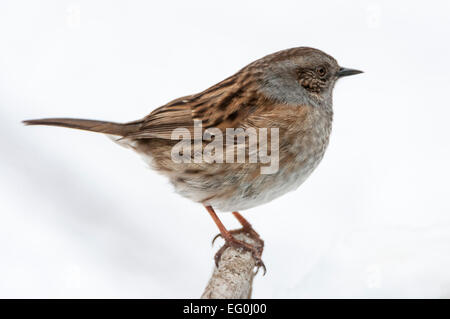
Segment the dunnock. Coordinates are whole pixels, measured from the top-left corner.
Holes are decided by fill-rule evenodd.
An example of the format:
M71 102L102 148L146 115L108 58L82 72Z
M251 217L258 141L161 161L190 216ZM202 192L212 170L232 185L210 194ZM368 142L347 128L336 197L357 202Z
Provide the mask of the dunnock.
M23 121L28 125L52 125L86 130L115 136L117 142L136 151L149 161L154 169L168 177L179 194L205 206L217 225L226 244L215 256L217 264L224 249L229 246L241 247L252 252L262 267L261 254L262 250L235 239L220 221L213 208L223 211L231 211L242 225L242 230L261 240L251 226L237 211L250 208L270 201L298 187L319 164L327 147L332 124L332 90L339 77L357 74L361 71L340 67L334 58L314 48L298 47L273 53L250 64L228 78L200 93L179 98L155 110L142 119L123 124L101 121L61 118L42 119ZM279 138L277 150L279 170L270 174L261 174L262 163L254 162L189 161L181 163L173 160L173 149L179 141L173 133L177 128L184 128L189 133L194 133L196 120L200 121L206 130L216 128L223 132L228 128L278 129ZM251 147L247 138L244 144L246 151ZM205 150L206 144L202 141L200 150ZM256 144L261 148L261 140Z

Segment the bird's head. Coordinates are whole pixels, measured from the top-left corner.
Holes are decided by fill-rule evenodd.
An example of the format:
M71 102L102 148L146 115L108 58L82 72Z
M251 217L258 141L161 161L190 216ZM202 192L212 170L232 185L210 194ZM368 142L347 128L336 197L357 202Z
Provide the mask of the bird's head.
M257 61L253 64L252 68L258 69L261 74L261 91L269 97L284 103L296 105L308 103L309 104L322 104L331 106L332 91L337 80L342 77L357 74L363 72L358 70L340 67L335 59L329 55L319 50L306 47L299 47L278 52L267 56Z

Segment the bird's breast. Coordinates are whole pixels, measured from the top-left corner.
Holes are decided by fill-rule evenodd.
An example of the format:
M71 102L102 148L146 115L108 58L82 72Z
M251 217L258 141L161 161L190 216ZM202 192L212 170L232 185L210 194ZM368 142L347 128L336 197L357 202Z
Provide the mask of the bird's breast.
M279 127L279 138L278 155L279 159L278 170L270 174L262 174L257 172L254 174L247 174L246 178L241 179L232 195L226 200L214 204L223 210L241 210L254 207L272 200L298 188L316 168L322 159L328 144L331 131L332 121L332 113L321 110L311 107L307 111L303 111L302 115L290 120L288 125L284 127Z

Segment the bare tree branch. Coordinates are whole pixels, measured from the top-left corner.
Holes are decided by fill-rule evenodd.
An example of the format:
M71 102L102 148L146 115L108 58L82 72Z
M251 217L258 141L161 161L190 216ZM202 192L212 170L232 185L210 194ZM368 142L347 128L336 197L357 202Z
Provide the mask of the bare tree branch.
M203 299L251 299L253 279L256 274L255 269L257 261L252 255L252 253L239 248L237 249L229 247L223 253L219 262L219 266L215 268L211 277L201 297ZM256 247L262 247L262 243L257 241L245 233L240 233L233 236L237 239L244 241Z

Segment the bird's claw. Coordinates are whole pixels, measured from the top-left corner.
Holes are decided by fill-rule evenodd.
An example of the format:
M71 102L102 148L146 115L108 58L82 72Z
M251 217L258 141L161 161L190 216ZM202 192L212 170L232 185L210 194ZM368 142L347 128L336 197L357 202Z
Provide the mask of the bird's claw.
M211 245L213 246L217 238L222 237L222 236L219 232L217 235L216 234L212 240Z
M260 267L263 269L263 277L266 273L266 268L261 258L264 246L264 242L259 236L253 229L241 228L242 229L233 230L228 233L235 234L244 233L249 236L259 244L257 245L252 245L240 240L238 240L231 236L232 239L225 240L225 243L214 256L216 268L219 266L219 262L223 253L226 249L230 247L235 248L240 248L250 252L255 260L257 269L256 273L258 272ZM212 245L218 237L223 237L220 233L213 238Z

